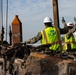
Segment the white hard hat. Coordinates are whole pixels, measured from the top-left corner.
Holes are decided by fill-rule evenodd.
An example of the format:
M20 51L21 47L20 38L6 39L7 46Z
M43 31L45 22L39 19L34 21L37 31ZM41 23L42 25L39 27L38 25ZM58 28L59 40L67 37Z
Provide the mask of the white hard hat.
M68 22L67 25L68 26L73 27L73 23L72 22Z
M43 23L47 23L52 22L52 19L48 17L45 18Z

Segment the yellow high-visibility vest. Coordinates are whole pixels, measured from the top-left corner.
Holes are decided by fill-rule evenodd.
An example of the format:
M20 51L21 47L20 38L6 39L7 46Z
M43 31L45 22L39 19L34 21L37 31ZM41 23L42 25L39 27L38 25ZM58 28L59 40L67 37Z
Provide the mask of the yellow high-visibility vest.
M75 39L73 35L73 33L68 40L66 37L66 36L65 34L65 39L64 46L66 51L68 49L67 44L70 44L71 45L71 49L76 49L76 44Z
M50 47L50 49L55 51L56 50L60 50L60 43L59 45L60 42L58 36L59 33L60 34L58 29L58 34L56 29L57 28L51 27L49 27L41 31L42 37L41 42L42 44L46 44L49 43L53 45Z

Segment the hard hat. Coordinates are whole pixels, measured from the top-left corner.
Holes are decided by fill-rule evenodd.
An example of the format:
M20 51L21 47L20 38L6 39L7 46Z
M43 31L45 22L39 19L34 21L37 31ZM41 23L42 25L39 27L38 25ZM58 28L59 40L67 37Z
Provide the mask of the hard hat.
M45 18L43 23L47 23L52 22L52 19L48 17Z
M72 22L68 22L67 25L68 26L73 27L73 23Z

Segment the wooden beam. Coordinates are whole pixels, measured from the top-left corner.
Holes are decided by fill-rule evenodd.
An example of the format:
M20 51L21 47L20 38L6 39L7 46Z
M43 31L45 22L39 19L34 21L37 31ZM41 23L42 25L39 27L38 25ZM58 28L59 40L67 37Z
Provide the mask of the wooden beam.
M54 21L54 25L55 27L59 27L59 18L58 5L58 0L52 0L53 8Z

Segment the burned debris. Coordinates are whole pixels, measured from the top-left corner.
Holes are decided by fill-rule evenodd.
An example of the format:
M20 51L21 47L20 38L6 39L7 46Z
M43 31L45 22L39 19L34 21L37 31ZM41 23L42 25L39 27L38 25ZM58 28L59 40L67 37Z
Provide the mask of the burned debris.
M19 74L24 75L29 75L27 74L32 75L36 75L34 74L38 72L36 71L37 69L38 66L36 66L38 62L39 67L40 67L39 70L40 68L42 69L38 71L39 73L37 74L42 75L45 75L43 74L49 75L51 74L49 73L53 73L53 74L50 75L54 75L55 75L54 72L52 71L54 67L55 65L55 69L54 71L56 70L57 73L58 71L56 68L56 64L57 64L57 68L59 68L58 65L60 62L65 63L62 61L66 60L64 61L66 61L65 64L67 61L68 63L68 58L70 61L70 63L75 60L76 60L75 57L76 59L76 52L72 51L74 52L68 52L70 51L64 52L59 52L49 51L49 48L50 44L41 45L37 46L27 45L23 43L18 43L11 47L9 45L7 48L3 46L0 46L1 48L0 47L1 51L0 49L1 53L1 57L3 61L1 61L0 62L2 62L2 71L3 69L6 75L8 73L10 75L21 75ZM35 68L36 68L34 73L34 71L34 68L33 71L32 70L33 67ZM31 71L33 72L33 73L33 74L28 73ZM39 64L42 63L41 65L41 66ZM33 66L32 68L32 63L33 65ZM29 67L30 69L30 70L28 69ZM42 66L43 65L44 63L44 66ZM47 70L46 68L47 66ZM51 68L52 66L53 68ZM57 75L59 75L58 73ZM68 73L67 75L69 75ZM58 62L55 62L56 61ZM42 74L39 74L40 73Z

